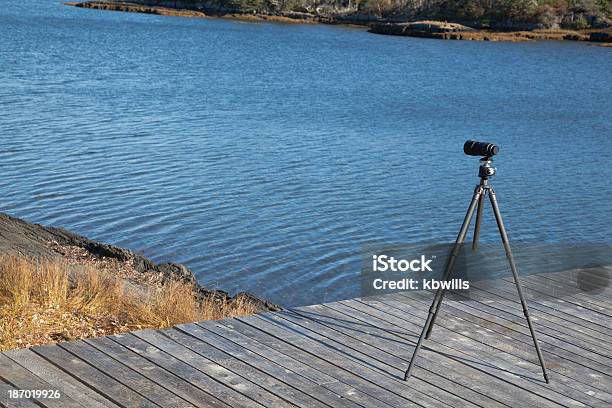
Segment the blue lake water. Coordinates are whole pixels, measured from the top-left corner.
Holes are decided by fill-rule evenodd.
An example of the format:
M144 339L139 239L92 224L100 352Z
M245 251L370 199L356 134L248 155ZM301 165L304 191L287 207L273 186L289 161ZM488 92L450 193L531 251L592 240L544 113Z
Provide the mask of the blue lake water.
M201 282L231 291L247 290L285 305L301 305L357 295L361 247L372 242L453 241L477 179L478 158L464 156L461 145L469 137L500 143L495 184L511 240L525 242L612 242L611 212L612 186L612 49L571 42L485 43L377 36L363 30L331 26L273 24L169 17L78 9L47 0L4 0L0 9L0 210L35 222L65 227L89 237L127 247L159 261L183 262L196 271ZM485 242L498 239L489 213L481 236Z

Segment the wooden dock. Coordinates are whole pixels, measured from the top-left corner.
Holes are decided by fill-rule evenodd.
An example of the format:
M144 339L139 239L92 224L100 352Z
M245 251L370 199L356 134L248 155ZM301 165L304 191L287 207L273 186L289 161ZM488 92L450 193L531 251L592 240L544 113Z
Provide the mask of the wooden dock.
M431 294L414 292L303 307L249 317L181 325L165 330L150 330L0 353L0 407L371 407L378 408L401 407L585 407L608 408L612 406L612 315L610 289L596 293L576 293L559 298L549 295L564 286L570 278L566 272L524 277L524 285L530 295L529 304L551 379L550 385L543 382L533 345L512 282L505 279L495 290L473 282L471 293L475 300L448 299L443 305L431 338L425 342L412 378L407 382L401 381L431 302ZM60 390L60 399L7 399L10 389L33 390Z

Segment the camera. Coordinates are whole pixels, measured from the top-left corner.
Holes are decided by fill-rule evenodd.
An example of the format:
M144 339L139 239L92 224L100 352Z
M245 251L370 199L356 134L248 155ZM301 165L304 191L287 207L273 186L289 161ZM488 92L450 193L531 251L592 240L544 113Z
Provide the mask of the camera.
M499 147L492 143L483 142L479 142L471 140L467 140L464 145L464 152L466 155L491 157L499 153Z

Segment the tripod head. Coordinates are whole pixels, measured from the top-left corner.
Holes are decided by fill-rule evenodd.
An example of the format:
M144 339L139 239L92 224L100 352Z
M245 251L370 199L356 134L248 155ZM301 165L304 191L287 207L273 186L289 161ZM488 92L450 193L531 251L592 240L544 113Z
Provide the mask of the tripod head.
M488 156L487 156L480 159L479 173L479 177L483 180L487 180L490 177L494 176L496 173L497 169L493 166L493 162L492 157Z

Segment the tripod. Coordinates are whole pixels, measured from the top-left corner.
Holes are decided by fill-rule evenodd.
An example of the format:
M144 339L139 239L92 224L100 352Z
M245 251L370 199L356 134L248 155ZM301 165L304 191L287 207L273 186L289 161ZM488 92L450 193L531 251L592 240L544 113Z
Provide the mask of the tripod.
M507 259L509 263L525 317L530 331L546 383L549 381L543 357L540 349L522 290L517 268L514 259L498 205L494 189L489 183L489 178L495 175L496 170L492 165L492 157L483 157L480 161L479 174L480 184L476 186L471 202L457 238L446 264L443 276L443 281L448 281L452 274L455 262L464 243L474 212L476 211L476 217L472 247L473 252L477 250L485 196L489 196ZM417 355L422 345L424 338L429 339L434 324L446 290L440 287L436 292L425 324L414 351L408 368L405 374L404 381L409 378L415 363Z

